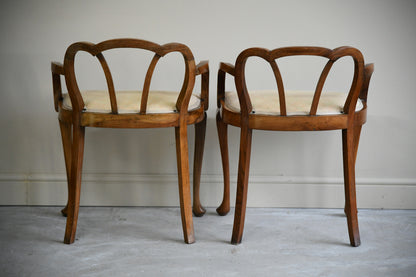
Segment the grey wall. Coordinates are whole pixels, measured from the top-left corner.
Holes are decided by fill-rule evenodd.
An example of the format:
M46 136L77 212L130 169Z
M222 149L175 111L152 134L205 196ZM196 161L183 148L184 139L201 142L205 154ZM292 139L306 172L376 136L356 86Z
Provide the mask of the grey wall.
M216 206L221 198L221 177L220 156L215 125L216 72L220 61L234 62L240 50L254 46L272 48L295 45L313 45L333 48L344 45L355 46L362 51L367 62L374 62L376 67L369 93L368 122L363 129L357 163L358 207L416 208L416 129L414 104L416 100L416 35L416 4L412 1L170 1L23 1L1 1L0 6L0 59L1 63L0 86L0 204L64 204L66 195L65 172L58 123L53 107L50 66L50 61L62 61L67 46L76 40L98 42L109 38L132 37L154 41L161 44L173 41L185 43L191 48L197 60L209 59L211 71L210 105L202 182L202 200L209 206ZM87 129L82 203L92 205L177 205L176 166L173 129L141 130L115 130ZM340 132L298 133L284 133L255 131L253 139L249 201L250 206L342 207L343 203L341 141ZM239 134L238 129L231 127L229 131L232 184L232 195L235 188ZM173 75L161 76L155 84L162 87L175 82ZM262 85L263 80L260 74L252 74L252 85ZM298 77L288 80L303 89L307 83ZM130 87L136 83L119 76L116 82ZM99 77L92 75L84 82L98 81ZM127 72L135 67L134 63L123 69ZM86 68L80 68L81 72L90 74ZM175 61L167 62L168 70Z

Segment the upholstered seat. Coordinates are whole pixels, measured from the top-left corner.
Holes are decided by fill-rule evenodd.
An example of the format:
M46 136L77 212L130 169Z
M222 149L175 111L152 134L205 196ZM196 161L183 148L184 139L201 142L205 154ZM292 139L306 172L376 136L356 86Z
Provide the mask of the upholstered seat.
M277 91L273 90L260 90L249 92L250 97L254 113L268 115L280 115L279 97ZM314 92L310 91L287 91L285 95L287 115L307 115L309 114ZM334 92L322 92L317 111L317 115L324 115L339 114L343 113L343 106L348 95L344 93ZM233 112L240 112L240 105L237 92L225 92L225 108ZM363 109L363 103L359 99L356 106L356 111Z
M180 92L166 91L149 91L146 113L170 113L176 111L176 101ZM108 91L92 90L90 91L85 91L81 92L82 97L85 105L85 110L88 112L111 113L111 105ZM138 113L139 111L142 92L140 91L116 91L116 96L118 109L118 113ZM193 94L190 99L188 111L194 110L200 107L201 100L199 96ZM63 95L63 108L65 109L72 110L72 106L70 98L68 94Z

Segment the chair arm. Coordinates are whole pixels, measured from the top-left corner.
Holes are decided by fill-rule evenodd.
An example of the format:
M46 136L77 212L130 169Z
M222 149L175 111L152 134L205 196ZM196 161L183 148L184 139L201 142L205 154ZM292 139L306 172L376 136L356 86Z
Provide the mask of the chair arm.
M201 75L201 102L202 100L204 106L204 110L207 110L209 105L209 65L207 60L203 61L201 61L196 67L196 75Z
M235 69L234 65L233 65L229 63L225 63L221 62L220 65L220 70L225 72L233 76L235 76Z
M364 78L362 88L358 97L366 102L367 102L367 98L369 85L371 77L374 71L374 64L372 63L370 64L366 64L364 70Z
M205 74L203 73L209 72L209 63L208 65L209 61L207 60L203 60L205 61L202 61L196 65L196 71L197 69L196 75Z
M62 95L62 91L60 75L65 75L64 73L64 69L62 64L57 62L52 62L51 65L52 78L53 86L54 103L55 109L58 113L59 102L63 99Z
M225 81L226 73L231 74L229 75L235 76L235 69L233 65L228 63L225 63L221 62L219 66L218 74L217 87L217 107L220 108L221 106L221 100L225 100Z

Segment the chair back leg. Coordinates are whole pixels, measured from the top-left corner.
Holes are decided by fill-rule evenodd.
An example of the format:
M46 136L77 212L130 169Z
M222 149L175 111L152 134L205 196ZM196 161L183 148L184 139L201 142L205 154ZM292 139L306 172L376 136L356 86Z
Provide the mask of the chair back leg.
M229 212L230 208L230 182L229 167L228 144L228 135L227 130L228 125L223 122L219 110L217 113L216 120L217 130L219 141L222 161L224 186L223 199L221 204L216 210L219 215L224 216Z
M72 138L72 124L59 120L59 122L61 133L63 147L65 163L67 177L68 195L69 193L70 180L71 168L71 160ZM67 202L66 206L61 211L61 212L63 216L67 216L68 202Z
M202 165L204 149L206 128L206 113L204 113L204 119L200 122L195 125L195 147L194 158L193 181L193 211L194 215L199 217L204 215L206 211L202 206L200 200L200 184Z

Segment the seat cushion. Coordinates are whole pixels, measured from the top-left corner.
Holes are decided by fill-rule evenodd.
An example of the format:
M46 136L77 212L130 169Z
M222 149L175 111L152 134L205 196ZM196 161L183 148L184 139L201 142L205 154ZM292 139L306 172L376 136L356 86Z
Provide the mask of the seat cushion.
M249 92L250 98L252 104L253 110L256 114L275 115L280 115L280 110L278 92L275 90L263 90L259 91L253 91ZM309 114L313 98L314 92L308 91L286 91L285 94L287 115L307 115ZM322 115L341 114L343 111L343 107L348 94L343 93L333 92L322 92L317 111L317 115ZM240 112L240 105L237 93L235 92L225 92L225 108L234 112ZM359 99L356 106L356 111L363 109L363 103Z
M149 91L146 113L173 113L176 109L176 103L179 93L180 92L164 91ZM86 111L90 112L107 113L111 113L111 105L108 91L90 90L92 91L85 91L81 92L85 106ZM118 113L138 113L140 108L140 104L142 93L141 91L117 91L116 94ZM188 111L194 110L200 107L200 98L196 95L192 95L188 107ZM69 95L65 93L63 101L63 108L68 109L73 109Z

